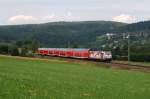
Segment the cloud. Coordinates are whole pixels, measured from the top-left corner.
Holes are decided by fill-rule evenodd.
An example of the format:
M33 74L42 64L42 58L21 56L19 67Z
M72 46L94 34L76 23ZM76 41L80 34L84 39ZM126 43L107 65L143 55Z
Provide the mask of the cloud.
M9 18L10 23L11 22L20 21L31 21L37 19L32 16L20 15L15 15L17 16L13 16Z
M121 14L121 15L113 17L112 21L113 19L113 21L122 22L129 23L137 21L135 20L137 19L133 16L125 14Z
M43 19L41 20L50 20L55 18L57 16L54 14L49 15L41 18Z
M10 25L14 24L12 25L17 24L31 24L35 23L33 24L40 23L54 22L61 21L71 21L72 13L68 11L67 12L57 13L50 13L46 15L35 15L37 16L33 15L23 15L25 14L21 15L18 15L12 16L7 19L7 24L12 24Z

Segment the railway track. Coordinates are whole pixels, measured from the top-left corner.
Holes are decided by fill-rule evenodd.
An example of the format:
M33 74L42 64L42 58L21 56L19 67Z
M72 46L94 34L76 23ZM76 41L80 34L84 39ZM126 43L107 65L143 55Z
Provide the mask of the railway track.
M138 65L129 64L123 63L113 62L110 64L114 64L123 65L129 65L133 67L138 67L145 68L149 68L150 70L150 66Z
M124 63L112 62L108 64L112 65L112 67L116 67L117 68L130 70L141 71L150 72L150 66L138 65L128 64Z
M95 66L100 66L101 63L101 66L108 68L112 68L119 69L128 70L137 71L150 72L150 66L138 65L129 64L125 63L111 62L110 63L97 61L91 60L84 60L71 58L57 57L50 56L50 58L48 55L47 57L43 57L41 58L55 59L60 59L61 60L62 59L69 62L85 63L88 64L88 63L91 64L91 63L97 65Z

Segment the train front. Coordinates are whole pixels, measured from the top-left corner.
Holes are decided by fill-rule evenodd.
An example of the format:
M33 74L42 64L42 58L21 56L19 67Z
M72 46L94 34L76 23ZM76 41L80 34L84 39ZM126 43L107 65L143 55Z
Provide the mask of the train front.
M90 51L89 58L94 60L105 61L111 62L112 58L112 54L111 51Z

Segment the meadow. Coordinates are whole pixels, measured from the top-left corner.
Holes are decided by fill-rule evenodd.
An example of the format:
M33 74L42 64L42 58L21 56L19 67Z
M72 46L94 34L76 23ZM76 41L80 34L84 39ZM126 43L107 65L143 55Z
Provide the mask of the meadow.
M136 71L120 70L105 68L103 67L105 66L96 66L93 64L84 64L68 62L63 60L46 60L22 58L10 57L4 56L0 56L0 99L150 99L150 73L140 72Z

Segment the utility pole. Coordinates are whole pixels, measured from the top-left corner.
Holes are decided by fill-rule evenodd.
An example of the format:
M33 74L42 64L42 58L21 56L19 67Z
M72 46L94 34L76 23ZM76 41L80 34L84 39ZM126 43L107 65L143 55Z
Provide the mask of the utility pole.
M128 31L128 38L127 36L128 40L128 61L130 61L130 33Z

